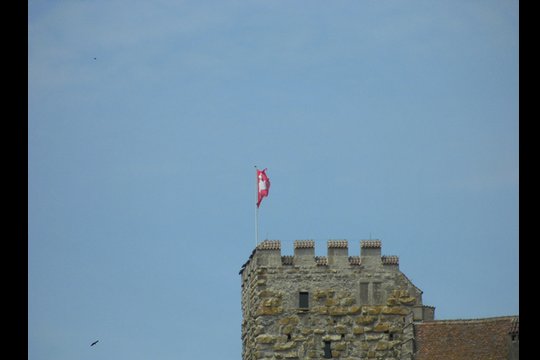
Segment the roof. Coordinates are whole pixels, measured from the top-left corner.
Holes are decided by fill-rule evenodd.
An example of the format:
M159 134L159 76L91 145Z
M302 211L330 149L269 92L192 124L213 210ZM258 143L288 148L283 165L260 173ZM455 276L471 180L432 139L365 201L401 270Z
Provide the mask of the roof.
M516 322L517 316L507 316L481 319L459 320L443 320L427 321L414 324L414 328L416 340L416 360L436 359L441 360L469 360L473 359L502 360L508 359L509 351L509 334Z

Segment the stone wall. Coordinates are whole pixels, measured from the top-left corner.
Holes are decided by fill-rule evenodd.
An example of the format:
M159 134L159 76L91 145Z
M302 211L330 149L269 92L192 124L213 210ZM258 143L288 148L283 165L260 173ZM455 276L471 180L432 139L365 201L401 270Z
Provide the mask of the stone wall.
M315 256L314 242L310 240L297 240L294 245L294 255L281 256L281 242L267 240L258 245L240 271L242 279L242 324L243 360L298 359L310 359L335 358L351 360L360 359L374 359L399 360L412 359L412 322L434 317L434 308L422 306L422 293L399 269L399 258L395 256L382 256L380 240L361 241L361 256L349 256L347 240L328 240L327 257Z

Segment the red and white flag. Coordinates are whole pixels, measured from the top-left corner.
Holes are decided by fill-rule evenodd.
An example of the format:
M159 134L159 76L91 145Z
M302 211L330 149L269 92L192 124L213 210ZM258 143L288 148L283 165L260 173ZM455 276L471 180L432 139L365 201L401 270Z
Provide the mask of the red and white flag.
M266 168L262 171L257 169L257 186L258 194L257 207L258 209L260 205L263 198L268 196L269 192L270 185L270 181L268 177L265 172L267 170Z

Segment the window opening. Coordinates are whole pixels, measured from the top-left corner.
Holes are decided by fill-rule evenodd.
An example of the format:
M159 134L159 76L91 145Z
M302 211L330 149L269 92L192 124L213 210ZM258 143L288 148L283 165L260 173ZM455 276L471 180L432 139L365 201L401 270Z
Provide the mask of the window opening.
M363 304L368 304L369 302L368 289L369 283L365 282L366 283L360 283L360 302Z
M331 341L324 341L324 358L332 358L331 347Z
M377 282L372 284L373 290L373 302L376 304L378 304L382 302L381 295L381 283Z
M299 295L299 307L302 308L309 308L309 293L307 292L300 292Z

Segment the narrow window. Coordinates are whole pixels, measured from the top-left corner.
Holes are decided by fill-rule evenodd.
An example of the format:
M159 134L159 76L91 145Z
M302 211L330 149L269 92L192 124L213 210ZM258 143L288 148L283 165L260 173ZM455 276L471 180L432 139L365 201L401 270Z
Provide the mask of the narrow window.
M331 341L324 341L324 358L332 358L331 345Z
M382 302L381 295L381 283L380 283L377 282L372 284L373 288L372 287L373 293L373 300L374 304L379 304Z
M309 293L307 292L300 292L299 295L299 308L301 308L305 309L309 308Z
M368 289L369 283L365 282L366 283L360 283L360 300L361 304L368 304L369 302Z

